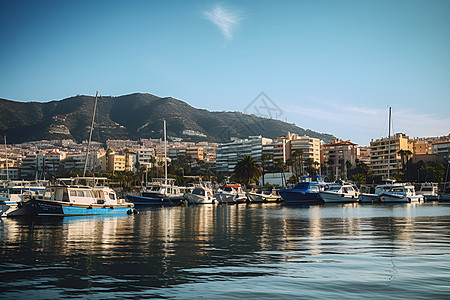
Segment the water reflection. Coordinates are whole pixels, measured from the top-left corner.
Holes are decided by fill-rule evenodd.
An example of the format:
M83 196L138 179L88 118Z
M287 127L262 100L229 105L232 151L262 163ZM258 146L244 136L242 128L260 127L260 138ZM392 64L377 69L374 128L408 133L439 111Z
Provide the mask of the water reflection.
M228 283L238 280L241 288L254 289L254 278L273 288L270 298L278 295L277 285L286 285L290 295L298 295L290 284L299 284L312 290L319 283L323 291L336 291L336 284L341 283L340 289L350 283L375 284L380 290L394 280L403 284L407 295L412 283L417 283L424 276L435 278L437 274L450 276L450 267L442 267L442 261L450 265L449 251L450 206L420 205L380 205L362 206L352 205L318 206L307 208L291 208L277 205L255 205L171 207L151 208L141 211L140 215L85 217L0 219L1 247L0 277L4 283L0 288L0 294L7 298L33 296L38 298L65 297L80 295L100 297L126 295L134 297L159 296L179 296L177 288L187 298L194 296L183 288L194 284L201 290L219 282ZM439 256L439 264L428 256ZM355 294L349 290L347 296Z

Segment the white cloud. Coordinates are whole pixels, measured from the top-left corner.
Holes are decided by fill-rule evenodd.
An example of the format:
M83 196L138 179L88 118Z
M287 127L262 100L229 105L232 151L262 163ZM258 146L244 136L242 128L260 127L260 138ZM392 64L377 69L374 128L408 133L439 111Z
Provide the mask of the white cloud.
M205 18L212 22L217 26L218 26L222 33L229 41L233 39L232 33L237 25L239 25L240 20L242 20L242 16L240 11L224 8L222 4L218 4L211 10L203 12Z

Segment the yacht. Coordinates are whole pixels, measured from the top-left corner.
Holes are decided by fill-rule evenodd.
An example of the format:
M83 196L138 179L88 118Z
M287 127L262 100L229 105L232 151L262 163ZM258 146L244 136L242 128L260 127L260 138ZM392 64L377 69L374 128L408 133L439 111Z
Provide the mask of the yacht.
M155 178L150 185L148 185L144 191L139 195L133 195L131 194L127 195L127 198L136 205L156 205L173 206L180 205L184 199L185 188L176 186L175 183L175 179L165 179Z
M195 183L193 189L189 192L184 195L184 197L188 202L190 204L211 204L215 203L216 200L213 195L213 191L211 182L198 182L200 183Z
M342 185L332 185L327 189L323 191L319 191L319 194L324 203L352 203L358 201L358 195L357 191L352 187L354 186L347 184Z
M419 195L423 195L424 199L427 201L434 201L438 200L439 196L438 189L438 184L436 183L427 182L425 183L421 183L416 185L416 194Z
M220 186L218 191L214 196L219 204L237 204L246 202L247 198L244 192L243 192L240 184L225 184L227 185Z
M450 201L450 186L447 186L443 191L439 192L439 201Z
M302 176L301 179L302 181L296 184L294 188L290 189L286 188L279 191L279 193L287 205L294 204L292 205L305 204L307 205L312 204L324 204L323 200L319 197L319 191L323 191L328 185L323 181L326 176L322 175L313 175L309 176Z
M270 187L262 187L253 192L247 192L246 194L248 202L253 203L260 203L277 202L281 202L282 200L281 196L278 194L276 190Z
M380 203L405 203L423 201L424 199L423 195L416 195L415 190L413 185L405 184L396 184L389 189L389 190L384 192L380 194Z

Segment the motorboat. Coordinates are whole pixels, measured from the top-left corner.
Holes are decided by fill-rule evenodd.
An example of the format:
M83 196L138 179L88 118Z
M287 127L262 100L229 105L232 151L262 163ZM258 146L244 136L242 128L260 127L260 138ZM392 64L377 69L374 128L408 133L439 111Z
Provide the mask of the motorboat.
M114 190L104 185L95 187L84 185L73 185L60 182L46 187L43 197L39 198L34 197L25 205L31 214L39 216L63 216L86 215L115 214L126 214L132 212L135 204L127 202L123 199L118 199Z
M276 190L270 187L261 187L255 191L249 192L246 193L248 203L261 203L276 202L280 202L282 201L282 197L278 194Z
M358 194L352 185L345 184L343 185L331 185L327 189L323 191L319 191L319 194L324 203L353 203L358 201Z
M362 185L360 188L360 192L358 196L359 201L362 203L375 203L380 201L380 195L374 192L371 193L371 188L367 186Z
M162 179L154 178L152 183L148 185L144 191L139 195L128 194L127 198L136 205L152 205L173 206L180 205L184 199L185 189L184 187L179 187L175 185L175 179Z
M439 192L439 201L450 201L450 186L447 186L443 191Z
M10 186L0 189L0 214L2 217L9 216L15 216L28 215L29 213L24 204L28 201L33 197L42 197L44 193L45 189L44 185L46 182L21 182L18 184L14 184Z
M434 201L438 200L439 196L438 189L438 183L427 182L425 183L420 183L415 185L417 195L423 195L424 199L427 201Z
M380 203L405 203L423 201L424 199L423 195L416 195L415 190L413 185L407 184L397 184L393 186L388 190L380 194Z
M216 199L219 204L237 204L246 202L247 198L245 193L242 190L242 188L240 184L225 184L227 185L220 186L217 193L213 195L215 199Z
M323 181L326 176L322 175L312 175L310 176L302 176L301 179L302 181L297 183L294 188L289 189L287 188L279 190L279 193L287 205L298 205L323 204L324 202L319 195L319 191L324 190L329 185Z
M188 202L190 204L211 204L215 203L216 200L213 195L213 191L212 187L211 182L200 182L194 184L192 191L189 192L184 195L184 197Z

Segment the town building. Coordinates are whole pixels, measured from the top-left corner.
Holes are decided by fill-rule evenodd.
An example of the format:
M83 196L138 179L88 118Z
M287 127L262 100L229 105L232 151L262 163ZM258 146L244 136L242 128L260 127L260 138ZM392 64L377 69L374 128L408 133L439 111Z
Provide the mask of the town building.
M325 171L327 175L333 175L342 179L346 178L346 176L348 169L355 166L358 158L358 148L357 144L350 142L349 140L345 141L336 138L330 143L323 145L323 161L326 166Z
M242 160L244 155L251 155L253 159L260 163L261 161L263 146L272 142L272 140L261 136L251 136L247 139L235 139L231 142L222 144L217 148L216 155L216 172L220 174L229 175L234 171L234 168L238 162Z
M382 176L382 178L386 179L391 176L391 175L400 171L402 167L402 159L408 159L406 158L402 158L402 154L398 152L401 150L413 152L413 140L409 139L409 137L402 133L397 133L391 137L389 142L389 137L384 137L380 139L372 140L370 143L370 166L373 176ZM388 146L390 142L390 160L389 157L389 148Z

